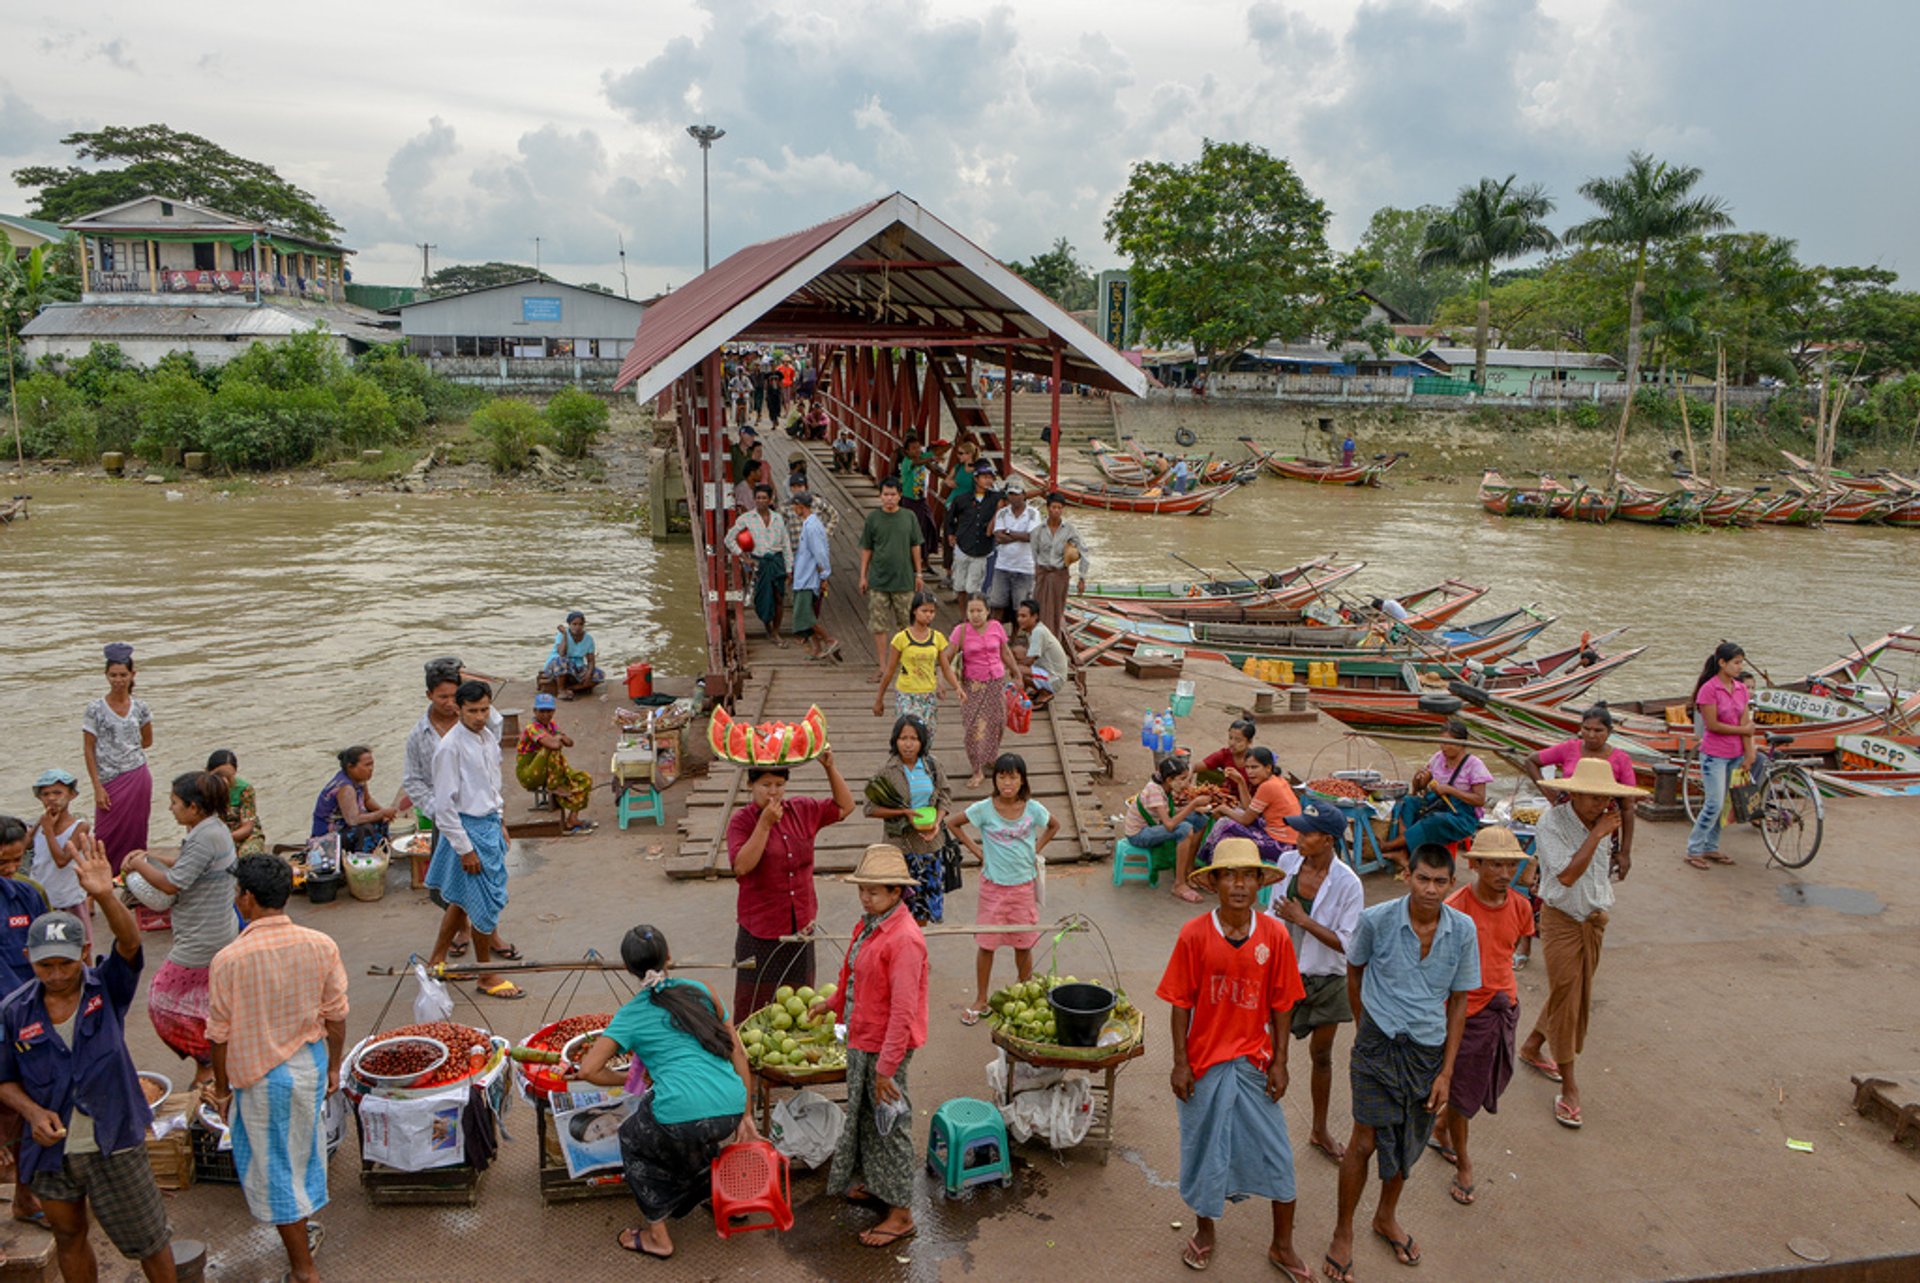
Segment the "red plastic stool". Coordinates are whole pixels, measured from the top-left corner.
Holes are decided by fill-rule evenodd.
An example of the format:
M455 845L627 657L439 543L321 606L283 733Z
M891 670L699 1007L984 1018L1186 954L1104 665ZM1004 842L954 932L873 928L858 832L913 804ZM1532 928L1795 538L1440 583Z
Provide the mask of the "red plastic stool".
M788 1230L795 1223L790 1200L790 1171L788 1159L765 1140L756 1140L726 1147L712 1164L711 1189L716 1231L723 1239L739 1233L765 1229Z

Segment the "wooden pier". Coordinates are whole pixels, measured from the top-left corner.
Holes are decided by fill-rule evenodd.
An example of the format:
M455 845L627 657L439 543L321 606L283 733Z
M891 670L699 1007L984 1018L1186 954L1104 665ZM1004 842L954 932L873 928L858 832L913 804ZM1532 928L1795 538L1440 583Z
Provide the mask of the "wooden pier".
M830 538L833 574L822 622L842 644L840 661L812 662L802 646L775 647L749 612L746 621L748 676L732 711L748 721L797 720L814 703L823 711L837 765L859 802L866 782L885 765L894 717L892 692L887 693L880 718L871 713L877 686L868 680L876 665L864 598L858 591L859 535L866 512L878 504L878 489L866 475L831 473L825 443L798 444L775 431L761 438L776 477L784 479L790 452L807 451L812 492L835 510L836 521ZM1027 734L1006 733L1001 747L1026 759L1033 796L1061 821L1061 831L1045 854L1050 863L1110 859L1116 834L1087 785L1110 770L1080 689L1069 682L1046 709L1036 709ZM683 822L681 852L666 862L667 875L681 879L731 876L724 839L727 818L747 800L746 770L718 760L705 778L693 781ZM825 874L851 871L865 845L884 840L881 821L867 818L862 811L822 832L816 846L816 868ZM932 750L946 770L959 807L986 795L986 789L969 789L958 702L942 702ZM826 796L821 768L810 764L795 768L791 790L807 796ZM949 632L959 618L937 573L928 576L943 604L937 626Z

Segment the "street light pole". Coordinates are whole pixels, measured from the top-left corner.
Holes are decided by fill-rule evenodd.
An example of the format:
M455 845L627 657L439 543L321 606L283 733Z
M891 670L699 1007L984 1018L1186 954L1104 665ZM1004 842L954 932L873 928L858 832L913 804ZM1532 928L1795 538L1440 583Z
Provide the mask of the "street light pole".
M725 130L709 124L688 126L687 133L699 143L702 154L703 188L703 272L710 267L710 194L709 161L712 143L725 136Z

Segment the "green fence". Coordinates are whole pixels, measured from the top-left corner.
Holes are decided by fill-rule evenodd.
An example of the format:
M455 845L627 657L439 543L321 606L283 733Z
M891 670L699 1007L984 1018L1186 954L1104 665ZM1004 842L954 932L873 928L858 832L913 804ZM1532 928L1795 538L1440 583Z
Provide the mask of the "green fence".
M1426 377L1417 377L1413 380L1412 395L1462 397L1475 394L1485 394L1486 387L1469 379L1455 379L1436 376Z

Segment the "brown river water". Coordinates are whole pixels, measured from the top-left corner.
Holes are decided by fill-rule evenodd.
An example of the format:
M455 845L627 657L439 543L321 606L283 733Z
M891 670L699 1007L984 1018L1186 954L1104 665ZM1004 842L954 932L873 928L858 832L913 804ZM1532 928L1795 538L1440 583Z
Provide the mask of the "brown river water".
M154 709L156 779L201 766L212 748L232 747L257 788L270 839L304 835L315 795L334 771L333 751L364 742L376 752L375 792L383 801L398 789L402 741L422 710L421 663L454 652L474 668L515 678L502 702L525 707L554 626L571 606L585 610L610 673L634 658L683 674L702 664L696 573L687 545L661 545L594 514L586 500L551 496L432 496L265 488L221 498L204 487L114 486L36 477L31 520L0 529L0 719L11 743L0 759L0 810L32 817L31 778L51 764L82 774L79 722L86 701L102 691L100 645L126 639L138 648L140 696ZM1920 617L1920 533L1866 528L1694 532L1501 520L1476 507L1471 484L1405 483L1375 491L1320 488L1265 477L1200 519L1077 512L1100 579L1165 579L1189 575L1172 553L1218 572L1278 568L1326 551L1370 563L1346 588L1358 596L1408 591L1450 576L1495 586L1466 620L1534 601L1560 618L1541 643L1556 648L1587 630L1632 626L1624 641L1653 648L1597 692L1620 699L1680 691L1721 637L1738 639L1773 677L1785 682L1841 653L1849 630L1864 641ZM156 789L154 840L173 840L161 786Z

